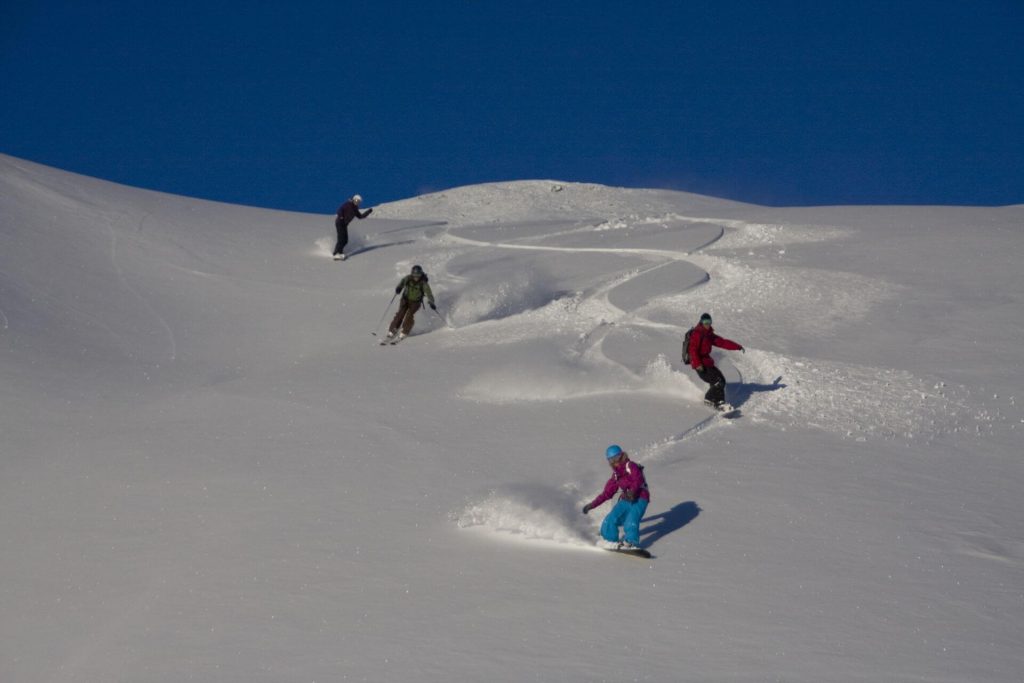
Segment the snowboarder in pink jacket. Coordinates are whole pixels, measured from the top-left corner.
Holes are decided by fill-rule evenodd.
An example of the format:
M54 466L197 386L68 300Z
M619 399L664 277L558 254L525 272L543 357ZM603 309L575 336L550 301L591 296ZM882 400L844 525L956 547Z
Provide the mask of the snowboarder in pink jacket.
M612 498L621 489L622 493L617 503L603 521L601 527L602 538L622 549L633 549L639 547L639 526L650 500L650 494L642 466L630 460L627 453L618 445L611 445L606 450L606 459L613 472L601 493L582 508L585 514ZM620 539L619 527L623 529L624 537Z

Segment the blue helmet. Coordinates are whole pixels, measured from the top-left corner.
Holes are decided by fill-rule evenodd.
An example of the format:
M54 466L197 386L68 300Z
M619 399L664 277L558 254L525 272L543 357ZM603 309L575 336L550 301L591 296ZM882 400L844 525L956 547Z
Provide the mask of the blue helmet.
M610 445L606 450L606 459L610 459L614 458L623 453L622 448L618 445Z

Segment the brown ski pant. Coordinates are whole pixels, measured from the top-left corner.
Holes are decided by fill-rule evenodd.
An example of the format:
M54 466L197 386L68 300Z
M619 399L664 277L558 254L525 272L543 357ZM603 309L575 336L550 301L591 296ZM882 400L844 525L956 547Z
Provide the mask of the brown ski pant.
M400 301L400 306L389 327L389 332L394 334L401 326L401 332L406 335L410 333L414 323L414 314L419 310L422 305L422 301L411 302L403 297Z

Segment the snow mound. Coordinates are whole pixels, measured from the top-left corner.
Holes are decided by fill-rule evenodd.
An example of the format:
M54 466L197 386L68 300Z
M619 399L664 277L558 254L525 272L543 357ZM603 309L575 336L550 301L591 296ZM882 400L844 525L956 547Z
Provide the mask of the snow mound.
M691 325L702 311L709 309L716 321L716 328L724 337L751 340L785 350L791 339L832 335L840 326L863 320L873 307L897 297L902 290L897 285L853 274L794 267L752 265L698 254L690 259L709 273L708 282L700 287L653 300L645 312L653 321L680 321L679 311L690 312Z
M749 400L750 406L747 412L781 428L810 427L860 440L874 437L933 438L937 435L968 430L982 423L986 416L969 408L967 389L924 379L905 371L793 357L762 351L752 351L747 354L753 375L777 386L783 385L786 390L760 394L755 393L758 387L768 386L752 378L737 389L744 401Z
M543 278L543 274L527 269L522 269L508 273L503 279L485 279L468 285L457 294L450 306L451 320L455 326L464 326L485 321L506 318L544 307L567 293L551 286L550 280Z
M587 217L598 219L658 216L677 214L683 205L692 210L747 206L740 203L673 191L621 188L593 184L543 180L531 180L472 185L435 192L375 207L375 215L381 218L396 219L442 217L452 225L507 221L536 221L540 219L565 219L580 220Z

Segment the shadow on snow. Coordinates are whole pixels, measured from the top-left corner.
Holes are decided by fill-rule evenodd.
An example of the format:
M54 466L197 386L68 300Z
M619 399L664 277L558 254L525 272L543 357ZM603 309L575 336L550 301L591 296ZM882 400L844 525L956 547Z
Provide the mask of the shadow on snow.
M771 384L742 383L728 384L729 398L729 403L738 408L742 406L756 393L774 391L786 388L788 386L782 383L782 377L778 376Z
M702 511L698 504L692 500L676 505L669 510L656 515L645 517L642 521L641 536L642 547L649 547L665 536L682 528L694 520Z
M409 244L413 243L415 240L407 240L403 241L393 242L383 244L363 246L355 249L347 255L348 258L357 255L383 248Z

